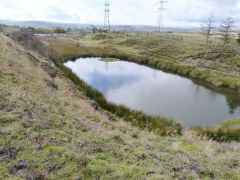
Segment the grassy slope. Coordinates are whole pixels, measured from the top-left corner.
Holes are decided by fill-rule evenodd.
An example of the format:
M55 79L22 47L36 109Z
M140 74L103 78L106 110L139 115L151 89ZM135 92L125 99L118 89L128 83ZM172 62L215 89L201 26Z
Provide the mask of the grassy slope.
M41 56L34 52L27 51L4 35L0 33L0 124L0 179L46 178L51 179L134 179L172 179L176 178L183 179L189 178L222 179L239 179L240 169L240 143L221 144L205 140L197 139L190 133L180 137L162 137L140 130L102 110L96 110L91 105L91 101L87 98L68 80L55 68Z

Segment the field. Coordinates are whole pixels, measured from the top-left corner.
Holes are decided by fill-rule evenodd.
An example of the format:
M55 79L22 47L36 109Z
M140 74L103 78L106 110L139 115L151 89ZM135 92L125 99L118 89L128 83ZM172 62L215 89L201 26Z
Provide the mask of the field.
M31 35L21 34L9 34L8 28L5 32L0 32L0 138L0 179L137 179L240 179L240 144L236 142L220 143L204 137L200 138L196 131L190 131L179 134L163 136L128 122L114 113L107 111L94 101L88 97L85 90L81 88L81 80L77 79L75 83L71 72L67 79L66 72L56 67L53 62L57 64L69 59L73 59L79 56L95 56L112 57L113 53L120 58L134 58L126 60L136 60L140 63L147 63L146 59L141 57L141 53L148 50L126 45L119 45L118 39L113 38L108 44L104 44L105 40L92 40L96 35L89 34L85 37L42 37L43 43ZM237 120L223 124L222 127L237 128ZM111 43L117 43L111 48L103 48ZM127 35L115 34L121 39ZM92 90L88 89L91 95L93 94ZM124 39L122 43L127 43ZM105 36L114 36L108 34Z

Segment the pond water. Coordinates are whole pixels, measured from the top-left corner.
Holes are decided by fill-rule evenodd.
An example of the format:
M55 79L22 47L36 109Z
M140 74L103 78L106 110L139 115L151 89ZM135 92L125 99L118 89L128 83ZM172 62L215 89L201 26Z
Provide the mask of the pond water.
M81 58L74 61L69 61L64 65L71 69L78 77L86 82L94 88L102 92L107 100L116 104L121 104L135 110L140 110L148 114L155 115L163 115L174 119L182 124L186 128L192 127L198 125L206 126L217 125L226 120L240 117L240 98L235 91L232 91L220 88L214 88L208 87L204 84L196 81L173 74L168 73L145 66L134 63L124 61L108 62L99 61L100 58Z

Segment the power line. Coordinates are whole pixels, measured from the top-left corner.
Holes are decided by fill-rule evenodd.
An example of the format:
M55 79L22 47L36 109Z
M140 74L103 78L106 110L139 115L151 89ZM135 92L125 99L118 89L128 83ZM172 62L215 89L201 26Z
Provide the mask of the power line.
M106 30L110 31L110 5L109 0L105 0L105 5L104 3L105 9L104 24L104 29L108 29Z
M167 0L158 0L157 4L158 16L158 30L159 32L163 32L163 25L164 13L166 9L165 6L168 2Z

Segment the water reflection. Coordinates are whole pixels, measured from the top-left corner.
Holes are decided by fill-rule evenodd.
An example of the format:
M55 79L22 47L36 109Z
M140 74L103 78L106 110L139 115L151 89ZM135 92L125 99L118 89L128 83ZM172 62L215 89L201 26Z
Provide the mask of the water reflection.
M133 63L123 61L107 63L99 61L99 58L87 58L85 59L79 59L74 62L69 61L65 65L73 70L81 79L85 80L88 84L102 92L107 99L117 104L123 104L133 109L140 110L150 114L156 115L160 114L171 117L180 122L186 127L201 125L205 126L216 125L231 118L236 118L240 117L240 97L229 91L225 90L208 87L200 82L194 81L175 75L167 73L144 66Z
M98 71L94 71L93 73L90 73L90 76L93 77L90 82L88 82L93 88L97 89L103 93L106 96L111 89L116 89L121 88L121 86L130 84L135 82L140 79L136 76L128 75L120 75L114 74L111 76L109 76ZM106 70L107 72L107 69Z

